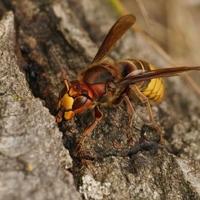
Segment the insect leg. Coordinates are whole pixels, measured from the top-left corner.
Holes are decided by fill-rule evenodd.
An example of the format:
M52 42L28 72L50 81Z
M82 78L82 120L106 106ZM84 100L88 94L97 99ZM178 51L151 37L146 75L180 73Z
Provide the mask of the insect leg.
M127 108L129 115L129 122L130 128L132 126L133 116L133 115L135 112L135 111L134 107L132 103L127 95L125 95L124 97L125 103L126 101Z
M159 134L160 143L163 143L163 136L161 127L157 124L153 116L153 114L150 102L149 101L148 97L147 97L139 90L137 86L133 86L130 88L134 90L132 91L134 91L136 95L143 104L145 104L149 115L149 119L150 117L149 121L151 125L151 126L155 128Z
M96 106L94 109L95 115L95 119L84 131L81 135L79 140L77 144L76 150L74 150L78 153L80 153L82 149L82 146L84 142L88 137L92 135L92 132L100 121L101 121L102 117L102 114L98 107Z
M61 111L60 110L56 116L55 121L56 119L56 123L60 123L62 120L63 116L63 112Z
M127 106L127 110L129 115L129 127L133 126L132 125L134 113L135 111L133 103L131 102L127 94L126 94L121 97L125 102ZM128 140L128 144L131 145L133 144L133 139L129 131L125 133L127 134L126 135ZM121 145L114 141L113 144L113 145L116 149L120 149L121 147Z

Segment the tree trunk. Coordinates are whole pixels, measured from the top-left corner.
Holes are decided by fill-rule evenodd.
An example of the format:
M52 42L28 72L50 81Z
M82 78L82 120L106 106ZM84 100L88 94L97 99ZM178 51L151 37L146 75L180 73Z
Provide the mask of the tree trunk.
M140 149L139 142L144 121L138 115L146 115L146 108L141 105L137 106L133 125L129 127L127 110L123 102L119 106L106 109L102 108L103 119L84 144L85 155L81 157L75 155L75 145L83 130L92 120L92 115L89 111L68 122L64 122L58 127L52 115L56 114L58 95L63 86L62 79L64 70L69 80L76 79L78 73L86 68L91 61L105 35L117 18L115 13L106 1L74 0L62 0L42 1L20 0L16 1L2 0L0 6L2 12L0 26L0 84L0 120L1 137L0 142L0 194L0 199L81 199L81 197L85 199L200 199L199 158L200 149L199 145L200 115L199 101L192 90L188 87L178 78L169 79L166 83L166 100L159 106L153 106L154 113L165 132L165 144L157 144L154 140L156 133L150 129L146 130L147 138L154 144L152 148ZM140 58L159 66L169 65L144 38L140 33L130 31L125 35L111 54L114 59L127 58Z

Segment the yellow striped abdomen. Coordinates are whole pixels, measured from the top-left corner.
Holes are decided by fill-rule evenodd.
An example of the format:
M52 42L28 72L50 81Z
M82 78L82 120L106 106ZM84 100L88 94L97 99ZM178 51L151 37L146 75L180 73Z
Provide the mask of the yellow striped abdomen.
M157 78L156 79L148 80L137 84L138 89L150 100L155 102L158 103L163 100L165 90L163 78ZM127 75L135 70L139 70L148 71L157 68L150 64L145 61L136 59L126 59L128 60L123 60L118 63L118 67L122 78L127 76Z
M162 101L164 96L165 90L164 82L162 78L155 78L157 79L153 79L148 82L148 83L142 91L143 94L147 97L148 97L148 99L157 103L161 102ZM150 66L150 70L155 69L155 67L151 65Z

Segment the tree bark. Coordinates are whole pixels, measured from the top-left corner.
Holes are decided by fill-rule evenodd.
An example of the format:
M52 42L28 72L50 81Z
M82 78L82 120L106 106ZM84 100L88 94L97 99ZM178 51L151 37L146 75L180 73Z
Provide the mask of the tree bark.
M143 151L137 151L141 132L144 122L138 115L146 115L146 108L140 105L136 109L134 124L129 128L126 107L123 103L116 107L101 110L105 114L102 121L94 131L91 137L85 142L84 147L87 154L84 158L77 158L74 153L75 143L83 130L92 121L92 116L89 111L69 122L64 122L58 127L54 121L59 91L63 88L62 75L64 69L69 80L76 79L78 73L86 68L91 61L106 33L117 18L115 13L106 1L89 1L63 0L41 1L22 0L16 1L2 0L0 8L3 12L0 24L0 53L1 57L0 70L0 106L1 110L0 119L1 138L0 143L0 187L1 199L78 199L82 198L87 199L200 199L199 159L200 147L200 138L199 134L200 126L200 113L199 102L193 91L177 78L170 79L166 84L166 100L159 106L153 106L155 116L165 131L165 144L159 146L154 142L154 147ZM127 58L135 58L144 59L155 65L163 66L168 64L145 39L140 33L128 32L122 39L111 54L114 59ZM153 140L156 133L149 129L147 133L149 140ZM132 154L128 155L129 150L133 150Z

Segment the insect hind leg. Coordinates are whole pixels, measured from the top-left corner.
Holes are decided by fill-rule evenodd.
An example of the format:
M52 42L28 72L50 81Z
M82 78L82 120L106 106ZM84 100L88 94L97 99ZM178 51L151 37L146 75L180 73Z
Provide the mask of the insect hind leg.
M149 123L148 121L149 126L150 126L156 130L159 135L159 142L162 143L163 143L163 134L162 129L156 122L154 118L150 102L149 101L148 97L147 97L141 92L137 86L132 86L131 88L135 93L136 95L142 103L146 106L148 114L149 114Z
M125 102L127 106L127 110L129 115L129 125L131 128L133 119L135 111L135 110L134 106L127 95L125 95L124 98Z

